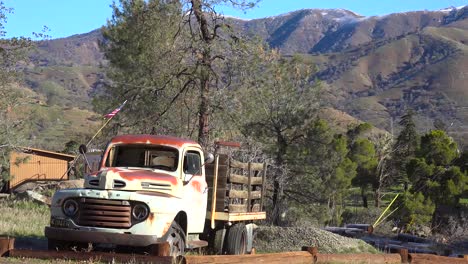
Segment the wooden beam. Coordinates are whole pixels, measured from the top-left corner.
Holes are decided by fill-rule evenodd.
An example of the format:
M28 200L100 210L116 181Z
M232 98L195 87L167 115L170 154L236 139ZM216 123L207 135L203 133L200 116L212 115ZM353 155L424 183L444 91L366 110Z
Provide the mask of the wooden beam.
M33 258L53 260L60 259L85 261L96 262L109 262L129 263L127 262L136 263L173 263L174 260L173 257L166 257L150 256L130 254L123 254L103 252L86 252L64 251L40 250L32 250L16 249L12 249L9 253L9 257L22 258Z
M286 263L291 264L306 264L314 263L313 257L310 253L303 251L298 251L296 252L273 253L267 254L236 255L208 255L202 256L188 255L184 257L185 263L190 264L200 264L217 263L221 264L240 263L259 263L282 264Z
M231 222L240 221L257 220L261 220L266 219L266 212L262 212L238 213L217 212L216 212L215 218L216 220L225 221L233 221ZM208 217L210 214L211 216L211 212L207 212Z
M414 254L412 253L408 255L408 259L409 263L419 264L428 263L453 264L467 264L468 262L465 258L456 258L439 256L431 254Z
M401 264L401 258L399 254L371 254L367 253L353 254L323 254L317 253L317 260L315 263L319 264L330 263L363 263L386 264Z

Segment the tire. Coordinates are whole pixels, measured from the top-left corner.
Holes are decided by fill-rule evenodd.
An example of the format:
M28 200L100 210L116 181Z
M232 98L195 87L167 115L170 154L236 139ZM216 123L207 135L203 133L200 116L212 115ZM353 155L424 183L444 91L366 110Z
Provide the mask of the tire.
M183 230L177 222L173 221L169 229L166 234L166 242L168 242L170 247L170 256L179 256L184 255L185 252L186 240L185 234Z
M225 250L226 254L231 255L242 255L246 253L247 245L247 231L246 227L244 223L238 223L229 228L226 241L226 245Z

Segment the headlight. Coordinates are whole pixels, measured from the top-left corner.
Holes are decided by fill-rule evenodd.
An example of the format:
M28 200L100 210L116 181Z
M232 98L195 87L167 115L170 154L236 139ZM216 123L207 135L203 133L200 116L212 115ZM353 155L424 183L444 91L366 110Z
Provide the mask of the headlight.
M137 204L133 207L132 214L133 218L138 221L142 221L148 217L149 211L147 206L142 204Z
M78 211L79 207L77 202L76 201L72 199L69 199L64 202L62 207L63 211L66 216L71 217L75 216Z

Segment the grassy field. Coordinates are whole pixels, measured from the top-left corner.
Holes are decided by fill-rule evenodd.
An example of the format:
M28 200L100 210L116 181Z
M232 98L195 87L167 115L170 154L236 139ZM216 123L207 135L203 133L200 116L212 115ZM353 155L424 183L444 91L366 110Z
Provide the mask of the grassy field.
M41 205L30 201L18 200L13 200L12 198L0 199L0 235L4 236L25 237L37 237L39 238L44 237L44 227L49 224L50 215L49 208L45 205Z

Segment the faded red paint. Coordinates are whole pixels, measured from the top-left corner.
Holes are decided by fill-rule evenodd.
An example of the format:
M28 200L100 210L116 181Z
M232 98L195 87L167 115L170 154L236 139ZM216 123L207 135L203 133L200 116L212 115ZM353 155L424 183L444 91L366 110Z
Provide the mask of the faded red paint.
M199 144L192 140L175 137L168 136L152 135L122 135L114 137L111 141L111 144L117 144L121 143L132 144L150 144L161 145L172 146L177 148L181 148L185 145L194 145L199 146Z
M191 184L196 191L201 193L202 191L201 183L199 181L195 181L193 180L192 179Z
M123 170L117 169L113 168L115 169L111 169L111 171L119 173L120 177L126 180L133 181L135 180L140 181L148 180L152 181L165 182L169 183L173 185L177 185L178 182L176 177L168 174L161 173L145 170Z

